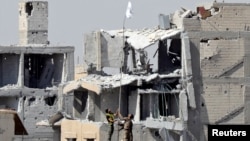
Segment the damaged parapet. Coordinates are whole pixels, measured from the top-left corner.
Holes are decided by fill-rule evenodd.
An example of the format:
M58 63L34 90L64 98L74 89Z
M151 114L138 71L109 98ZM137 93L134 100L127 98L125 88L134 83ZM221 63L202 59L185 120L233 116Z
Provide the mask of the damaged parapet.
M39 1L28 0L24 1L21 1L19 4L19 43L20 45L31 44L48 44L48 2L46 1Z

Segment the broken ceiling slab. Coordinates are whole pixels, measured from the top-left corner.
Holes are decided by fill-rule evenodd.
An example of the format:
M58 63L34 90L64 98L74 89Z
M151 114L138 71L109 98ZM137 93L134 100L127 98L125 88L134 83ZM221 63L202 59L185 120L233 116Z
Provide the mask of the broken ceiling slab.
M164 93L173 94L179 94L180 92L180 90L174 89L169 91L167 90L164 91L162 90L146 89L145 90L143 89L139 89L138 92L140 94L160 94Z
M131 29L120 30L104 31L104 30L101 32L105 32L109 34L111 35L109 36L117 36L126 37L127 42L134 48L137 50L146 48L147 47L156 43L160 40L162 40L179 35L180 35L181 31L180 29L171 29L165 30L157 28L144 28L146 29L138 30L129 30Z
M58 91L58 88L54 87L47 88L43 89L30 88L26 87L20 87L17 85L7 85L5 86L0 88L0 96L7 97L11 97L23 95L21 96L34 96L32 95L41 96L50 96L57 95Z
M43 54L48 54L59 53L63 53L74 52L74 47L72 46L59 46L43 45L37 45L29 44L31 45L22 46L18 45L12 46L0 46L0 52L1 54L8 53L20 54L21 53L26 53Z
M180 75L175 72L168 75L153 74L148 76L129 75L127 74L118 74L110 76L104 76L93 74L89 75L85 77L75 81L71 81L66 84L65 85L63 89L63 94L66 94L71 92L77 89L81 88L81 87L94 92L98 94L100 94L103 90L108 89L119 88L117 87L128 85L138 81L150 82L158 78L160 79L167 78L171 78L180 77Z

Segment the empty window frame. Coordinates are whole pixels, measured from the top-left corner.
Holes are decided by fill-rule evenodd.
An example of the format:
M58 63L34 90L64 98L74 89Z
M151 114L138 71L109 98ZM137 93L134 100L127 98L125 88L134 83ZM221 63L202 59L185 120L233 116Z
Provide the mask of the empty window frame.
M0 54L0 85L1 87L7 85L11 84L12 85L16 85L18 81L18 75L19 69L20 55L16 54Z
M55 85L57 86L61 81L63 69L63 54L54 54L50 55L46 54L25 54L24 59L24 85L31 88L42 88L51 87Z
M170 73L177 69L180 69L181 67L181 47L182 49L181 39L166 39L168 40L160 41L159 42L159 47L158 51L159 55L158 67L159 73Z

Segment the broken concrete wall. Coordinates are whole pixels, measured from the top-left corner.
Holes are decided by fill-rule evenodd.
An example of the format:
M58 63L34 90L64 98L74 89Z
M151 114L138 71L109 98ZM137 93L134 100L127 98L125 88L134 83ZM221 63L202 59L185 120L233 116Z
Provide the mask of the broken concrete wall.
M248 84L246 87L245 85L244 95L245 93L245 107L244 112L245 110L244 115L245 113L244 117L244 120L245 124L249 124L250 122L250 117L247 115L250 115L250 88Z
M246 117L246 99L245 95L247 90L245 86L245 77L249 75L248 55L248 50L247 46L249 41L248 36L248 27L249 21L247 12L250 9L248 4L236 4L214 3L213 7L207 11L214 10L211 15L201 19L200 20L195 16L191 18L184 18L183 21L184 28L187 32L190 40L190 46L192 59L193 83L194 87L195 99L197 105L196 109L189 109L188 115L189 113L188 130L187 135L192 138L192 136L201 141L207 140L207 124L221 124L225 123L230 124L241 124L245 122ZM196 127L200 127L198 131ZM193 22L196 24L189 24Z
M204 92L202 96L202 123L214 123L231 122L229 121L238 115L229 116L239 111L244 104L244 89L243 85L233 78L240 78L244 77L244 68L243 64L245 56L245 50L244 39L237 38L239 39L224 40L226 39L216 40L210 40L206 43L201 43L200 58L201 56L201 68L203 79L203 86ZM239 122L244 121L243 118L239 115ZM226 77L230 78L232 79L223 79ZM218 103L225 103L222 105ZM215 78L221 78L219 79L213 79ZM216 111L212 110L216 108ZM233 121L236 122L236 120Z
M46 1L21 1L19 4L19 44L23 45L28 44L47 44L48 42L48 2Z
M250 30L250 26L249 13L250 9L249 5L245 4L228 4L218 3L214 3L214 6L212 7L220 9L214 13L214 15L203 20L201 20L201 27L203 31L248 31Z
M1 55L1 70L3 77L1 77L2 86L0 90L1 100L6 101L2 103L6 108L16 109L29 133L29 135L25 137L19 136L15 137L15 140L22 140L23 137L26 140L35 140L35 138L45 139L51 141L59 140L58 135L58 131L54 131L52 127L36 125L37 122L43 121L47 119L58 111L57 100L57 88L58 84L68 80L73 80L74 76L73 70L71 65L64 65L67 64L73 64L74 58L71 53L74 49L71 47L36 47L27 47L14 46L10 47L0 47L2 51L0 57ZM31 74L37 72L38 70L40 71L39 75L31 77ZM52 72L49 69L52 64L56 67ZM46 61L50 60L51 65L46 65ZM35 82L29 78L36 78L36 80L40 80ZM31 84L35 84L34 89L33 89ZM43 89L36 89L39 88L43 87ZM44 62L39 62L38 60L42 61ZM46 88L48 87L52 89ZM65 68L70 67L72 68Z
M200 48L200 39L198 35L197 37L196 34L200 32L186 32L188 33L188 34L190 50L191 59L192 63L191 62L192 74L192 81L194 90L195 104L196 105L197 105L195 109L191 108L188 108L188 117L187 126L188 136L189 138L192 134L196 140L200 140L199 138L201 137L200 133L201 131L199 130L203 129L202 125L200 121L200 105L200 97L201 91L202 93L201 84L200 86L202 79L200 69L200 52L199 54ZM194 33L195 35L195 36L191 36L193 35L190 33ZM184 23L184 27L185 29L185 25ZM199 27L200 26L196 27L199 28Z
M84 46L85 52L84 50L85 55L84 56L84 60L87 64L88 65L94 65L94 67L99 67L97 68L101 69L101 67L114 67L118 68L121 67L123 53L123 40L121 37L111 36L107 34L104 32L91 32L93 33L85 34L84 39Z
M35 96L25 96L21 98L20 97L19 108L21 109L17 110L21 112L19 114L23 123L26 128L29 135L24 137L16 137L16 140L20 140L23 138L26 140L36 140L37 138L49 140L47 141L55 141L54 137L56 134L54 130L50 127L45 125L43 126L38 125L38 122L43 121L47 119L56 113L58 110L56 103L57 103L57 99L55 98L43 96L37 96L33 95Z
M186 31L195 31L193 32L198 31L198 33L201 29L201 25L200 20L196 17L197 18L193 17L195 18L184 18L183 21L183 26L184 24L183 29Z
M123 50L125 39L123 41L122 37L115 37L111 36L108 34L102 33L101 44L102 60L101 58L102 64L101 62L102 66L107 67L117 67L117 68L121 67L121 64L123 61L121 56L123 56Z
M229 120L229 121L235 117L233 116L229 117L223 121L220 120L229 114L233 114L238 109L244 104L244 98L243 87L236 83L232 82L230 83L224 82L221 80L222 82L213 82L209 81L204 84L204 92L202 95L201 100L202 98L201 105L201 119L204 124L207 123L217 123L219 120L221 124L222 123ZM245 123L243 117L241 117L239 122ZM219 103L223 103L224 104L219 104ZM216 110L213 109L217 108L216 109Z
M209 39L207 43L201 43L201 51L200 49L201 57L201 68L203 77L210 77L212 78L225 76L236 77L243 77L244 75L243 69L240 69L243 67L242 62L243 64L244 54L244 43L242 39L236 39L226 40L220 39L222 40L210 40ZM233 76L230 75L233 74Z

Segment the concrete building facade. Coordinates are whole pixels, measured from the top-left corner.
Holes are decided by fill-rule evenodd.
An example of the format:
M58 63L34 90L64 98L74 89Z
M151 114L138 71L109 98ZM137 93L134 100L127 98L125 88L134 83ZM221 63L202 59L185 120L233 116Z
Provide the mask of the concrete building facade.
M19 45L0 46L0 101L1 101L0 105L1 109L14 109L17 113L28 132L28 136L20 135L15 136L12 140L19 141L41 141L39 140L55 141L60 140L60 128L53 127L48 124L42 124L48 126L41 126L41 121L46 121L60 110L60 99L62 99L61 88L61 84L74 79L74 46L56 46L49 44L47 37L48 29L48 1L40 1L26 0L19 2L19 28Z
M241 3L214 3L198 6L195 12L183 8L169 15L159 14L159 25L153 28L137 30L124 29L107 31L103 30L86 33L84 37L84 57L86 76L77 68L77 74L74 78L74 46L52 46L47 38L48 28L48 1L33 1L20 1L19 14L19 32L20 38L19 45L5 46L0 46L0 105L1 109L15 109L28 133L28 136L20 135L14 135L14 141L36 141L40 140L57 141L102 141L108 139L108 126L104 109L109 108L113 111L119 110L122 115L134 114L133 127L134 141L208 141L207 128L209 124L249 124L249 48L249 18L250 5ZM123 122L117 118L119 122L115 122L115 128L112 140L123 140L123 131L118 123ZM13 127L8 133L13 137ZM0 120L5 119L1 116Z
M250 8L250 4L234 3L215 3L198 6L195 12L185 9L181 9L170 15L159 14L159 25L155 28L138 30L131 30L127 29L108 31L97 31L85 35L85 60L89 75L74 82L70 83L63 88L63 93L70 97L74 104L72 114L76 122L82 125L92 123L92 126L99 128L99 130L90 131L89 128L81 128L81 133L76 132L76 128L67 129L66 121L62 121L62 135L66 133L65 131L70 132L72 139L81 140L107 140L107 124L105 116L104 108L111 108L114 112L118 107L124 116L130 113L135 114L133 132L134 136L134 140L153 141L163 141L167 140L176 141L208 141L207 128L209 124L248 124L249 115L248 106L248 74L249 70L248 63L249 22L248 15ZM122 132L117 124L112 140L122 140ZM117 73L105 74L105 68L112 67L117 68ZM87 139L80 135L89 133L94 136ZM68 137L62 136L62 141ZM120 69L123 73L118 73Z

